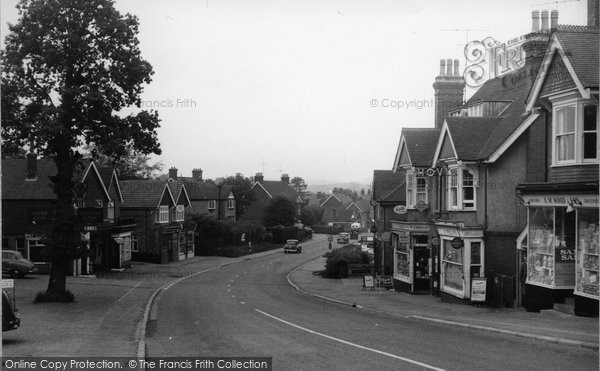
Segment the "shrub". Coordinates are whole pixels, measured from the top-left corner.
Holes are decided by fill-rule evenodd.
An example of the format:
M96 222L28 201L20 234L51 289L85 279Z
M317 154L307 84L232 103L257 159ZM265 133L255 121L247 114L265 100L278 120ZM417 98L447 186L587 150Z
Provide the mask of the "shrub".
M325 269L323 276L329 278L343 278L348 277L348 264L369 264L369 258L367 253L361 251L360 246L352 245L346 245L341 248L335 249L323 256L327 258Z

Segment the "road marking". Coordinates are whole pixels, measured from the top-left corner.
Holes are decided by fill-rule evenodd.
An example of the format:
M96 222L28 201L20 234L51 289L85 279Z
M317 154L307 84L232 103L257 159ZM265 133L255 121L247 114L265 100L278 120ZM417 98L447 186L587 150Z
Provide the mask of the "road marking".
M435 367L424 363L407 358L364 346L341 339L328 335L314 331L279 318L268 313L262 311L258 309L254 310L266 316L301 330L332 340L361 349L370 351L378 354L387 356L396 359L400 360L423 367L429 369L439 371L445 371L444 369Z

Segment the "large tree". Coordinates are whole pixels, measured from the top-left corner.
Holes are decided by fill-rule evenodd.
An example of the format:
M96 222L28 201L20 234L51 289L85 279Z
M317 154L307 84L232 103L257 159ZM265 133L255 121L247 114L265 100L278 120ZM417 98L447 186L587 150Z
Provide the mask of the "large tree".
M277 226L275 225L291 226L295 223L297 210L294 202L289 199L282 196L277 196L270 200L264 210L263 217L263 222L265 226Z
M120 156L116 156L112 154L103 153L93 146L86 146L85 150L96 159L97 164L101 166L112 167L117 171L119 178L123 180L128 179L153 179L159 176L164 167L163 162L151 162L150 156L137 152L130 152Z
M57 174L53 179L57 196L56 223L47 241L52 265L48 286L44 296L48 300L64 300L69 296L66 289L66 276L69 259L73 257L82 245L81 230L73 205L72 192L75 181L74 173L84 145L92 145L101 152L119 156L130 152L160 154L156 130L159 126L158 113L141 110L136 113L125 114L140 108L143 85L151 82L152 66L141 57L138 38L138 18L129 14L122 15L115 8L112 0L21 0L18 5L19 18L16 24L10 25L4 49L0 56L3 68L1 77L2 87L2 138L5 146L10 149L25 148L40 155L55 158Z
M318 225L321 221L324 213L324 209L318 206L307 206L303 208L300 217L302 223L308 226Z
M291 179L290 183L291 185L302 198L305 194L307 187L307 185L302 177L296 176Z

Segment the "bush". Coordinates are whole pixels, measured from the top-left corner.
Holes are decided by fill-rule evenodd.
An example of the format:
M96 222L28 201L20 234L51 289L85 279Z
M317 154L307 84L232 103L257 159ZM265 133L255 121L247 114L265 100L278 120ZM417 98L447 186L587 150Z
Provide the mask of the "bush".
M348 264L369 264L369 258L367 252L362 252L360 246L352 245L346 245L341 248L335 249L323 256L327 258L325 269L323 276L329 278L343 278L348 277Z
M264 240L264 228L248 221L241 221L235 222L215 219L207 216L194 216L193 221L197 223L195 237L196 255L240 256L238 252L230 252L230 247L234 247L243 245L247 246L248 242L255 244L261 244ZM244 236L244 241L240 241L243 234Z

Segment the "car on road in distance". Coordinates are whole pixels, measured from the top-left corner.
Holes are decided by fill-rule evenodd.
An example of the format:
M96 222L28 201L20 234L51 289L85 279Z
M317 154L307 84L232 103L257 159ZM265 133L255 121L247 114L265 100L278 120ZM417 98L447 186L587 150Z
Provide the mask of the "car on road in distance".
M299 240L294 239L291 239L287 240L285 245L283 249L284 249L284 253L293 252L297 253L301 253L302 251L302 247L300 244Z
M349 243L350 237L349 233L345 232L343 232L338 235L336 240L338 244Z
M18 251L12 250L2 250L2 273L3 275L7 274L13 277L24 277L28 273L32 273L36 271L37 267L29 260L24 258Z

